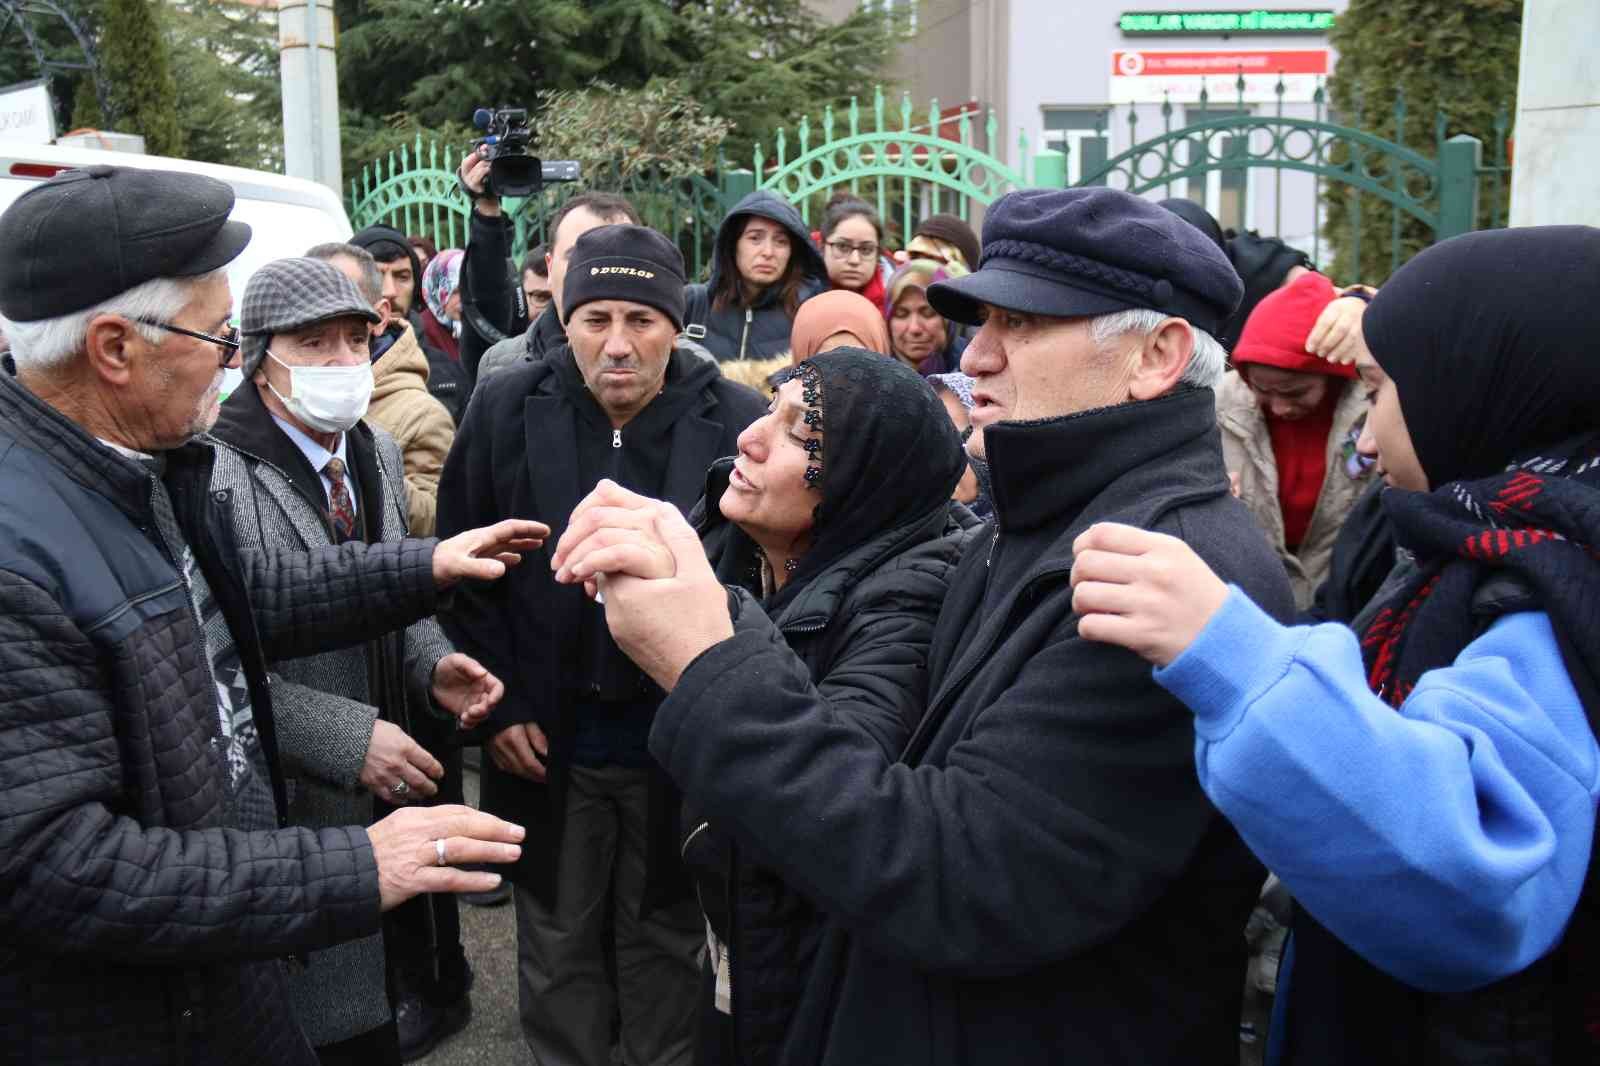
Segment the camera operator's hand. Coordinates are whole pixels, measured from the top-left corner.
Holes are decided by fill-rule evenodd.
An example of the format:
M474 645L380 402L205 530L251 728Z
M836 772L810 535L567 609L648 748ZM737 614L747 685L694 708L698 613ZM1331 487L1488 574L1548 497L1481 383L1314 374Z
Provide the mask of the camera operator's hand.
M474 209L483 216L489 218L499 218L502 213L500 200L489 191L488 180L491 165L489 159L489 146L479 146L471 151L463 160L458 170L458 176L464 187L474 194Z

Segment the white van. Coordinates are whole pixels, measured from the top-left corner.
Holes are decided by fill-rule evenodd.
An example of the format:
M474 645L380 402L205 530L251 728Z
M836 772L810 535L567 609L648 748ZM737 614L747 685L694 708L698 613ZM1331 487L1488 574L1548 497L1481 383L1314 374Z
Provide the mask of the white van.
M347 241L353 232L339 197L319 183L268 172L176 159L120 152L34 144L0 139L0 212L31 187L63 171L94 165L110 165L179 171L204 175L230 184L237 198L231 218L251 225L253 235L245 251L227 268L236 310L249 276L263 264L281 258L298 256L317 244ZM230 371L226 388L232 388L236 374Z

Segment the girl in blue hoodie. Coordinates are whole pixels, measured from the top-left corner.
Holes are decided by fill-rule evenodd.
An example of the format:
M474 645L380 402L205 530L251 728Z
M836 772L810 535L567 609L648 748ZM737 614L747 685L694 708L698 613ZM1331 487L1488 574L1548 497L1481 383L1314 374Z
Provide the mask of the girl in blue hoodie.
M1359 446L1389 484L1383 501L1406 557L1353 626L1282 627L1213 575L1180 541L1121 526L1095 526L1077 540L1072 580L1082 636L1128 646L1156 664L1156 679L1195 711L1198 773L1206 793L1298 901L1269 1055L1284 1063L1561 1063L1593 1060L1589 997L1600 963L1600 936L1591 914L1600 893L1587 891L1600 771L1593 719L1600 708L1600 348L1578 325L1589 320L1600 288L1600 229L1571 226L1477 232L1430 247L1401 269L1373 300L1362 325L1368 349L1357 365L1373 406Z

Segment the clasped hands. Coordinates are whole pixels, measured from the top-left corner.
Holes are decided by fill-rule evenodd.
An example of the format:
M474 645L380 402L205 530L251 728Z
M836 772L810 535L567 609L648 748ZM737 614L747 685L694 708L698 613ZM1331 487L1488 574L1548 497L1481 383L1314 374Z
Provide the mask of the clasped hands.
M631 492L608 480L602 480L575 510L551 560L558 583L583 585L591 597L602 593L608 627L619 647L663 689L671 691L684 669L701 653L734 634L725 591L710 567L697 534L674 505Z

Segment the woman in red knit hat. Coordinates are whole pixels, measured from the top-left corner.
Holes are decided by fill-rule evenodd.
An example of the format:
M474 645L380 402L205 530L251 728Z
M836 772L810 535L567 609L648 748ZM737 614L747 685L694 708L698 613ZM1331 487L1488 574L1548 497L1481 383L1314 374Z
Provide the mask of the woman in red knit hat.
M1370 470L1354 449L1367 405L1353 366L1329 362L1307 352L1307 341L1320 314L1340 295L1324 275L1308 271L1262 300L1251 314L1231 355L1235 372L1225 376L1217 391L1218 418L1227 468L1238 476L1240 495L1274 543L1289 572L1299 608L1304 609L1327 574L1333 543L1344 520L1368 483Z

